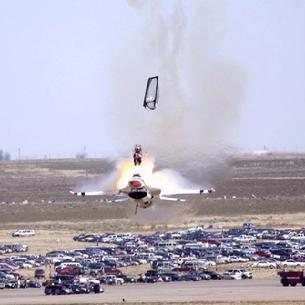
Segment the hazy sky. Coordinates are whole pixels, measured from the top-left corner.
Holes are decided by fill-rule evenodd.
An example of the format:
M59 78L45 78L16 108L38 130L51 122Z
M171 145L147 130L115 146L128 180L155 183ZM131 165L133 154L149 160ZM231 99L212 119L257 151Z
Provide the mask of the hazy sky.
M124 121L126 105L121 110L120 105L133 100L126 115L133 116L133 108L140 108L144 115L159 115L167 101L162 94L165 84L160 76L160 109L153 114L141 108L147 76L166 74L166 67L159 73L158 66L153 67L152 63L158 56L158 40L150 46L144 38L151 32L154 36L154 26L161 22L151 12L158 1L130 1L26 0L0 0L0 103L1 148L10 152L16 158L20 147L23 157L60 157L73 156L85 146L89 156L102 156L118 153L117 143L113 138L117 135L120 142L126 140L127 150L131 150L130 144L139 142ZM159 5L164 20L168 20L182 8L186 17L180 27L176 28L173 19L172 26L176 32L187 26L188 36L183 36L179 46L182 55L178 56L179 80L186 86L188 76L192 68L190 57L182 56L189 45L190 37L203 46L191 52L202 52L206 67L209 62L225 64L238 69L238 81L241 87L238 108L227 109L225 104L217 108L219 115L212 111L211 115L220 116L232 110L233 116L222 127L226 144L244 151L260 149L265 145L272 150L305 150L305 0L266 0L172 1L168 0ZM132 88L126 100L122 91L121 82ZM142 54L151 47L154 51L149 59ZM192 89L191 85L183 91L186 99ZM213 84L221 92L223 85ZM207 102L206 107L207 114L212 103ZM226 79L231 79L227 69ZM196 83L196 73L191 82ZM213 124L208 132L213 134ZM122 114L116 122L116 114ZM121 129L124 136L120 140ZM137 120L136 114L131 120Z

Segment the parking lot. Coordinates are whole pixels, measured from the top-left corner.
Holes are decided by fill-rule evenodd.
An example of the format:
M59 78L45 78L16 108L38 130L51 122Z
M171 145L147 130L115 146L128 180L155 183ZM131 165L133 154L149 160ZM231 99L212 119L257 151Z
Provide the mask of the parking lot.
M74 249L61 249L50 251L41 255L32 255L25 252L30 248L25 244L0 245L3 254L0 260L0 288L39 288L43 286L57 285L59 290L51 294L65 294L86 292L83 285L90 285L94 292L93 284L98 284L102 286L144 283L213 281L216 285L224 280L245 281L252 281L258 270L266 269L272 270L274 276L279 269L302 269L305 265L305 246L304 229L284 229L256 228L252 223L245 223L242 227L225 230L208 230L200 226L181 231L165 231L148 234L122 233L82 233L71 237L78 247Z

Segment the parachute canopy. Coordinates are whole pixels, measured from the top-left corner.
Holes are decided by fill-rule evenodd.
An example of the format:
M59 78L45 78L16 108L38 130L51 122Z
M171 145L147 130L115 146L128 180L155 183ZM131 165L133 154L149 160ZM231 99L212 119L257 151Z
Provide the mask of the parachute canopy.
M148 78L146 89L143 106L151 110L155 110L158 100L158 76L156 76Z

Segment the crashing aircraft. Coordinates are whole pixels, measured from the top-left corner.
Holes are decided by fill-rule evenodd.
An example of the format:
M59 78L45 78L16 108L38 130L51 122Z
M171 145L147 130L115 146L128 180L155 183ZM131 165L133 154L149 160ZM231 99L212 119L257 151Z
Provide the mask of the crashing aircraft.
M151 110L155 110L158 102L159 93L158 90L158 76L154 76L156 77L152 77L148 78L145 94L143 106Z
M147 208L153 205L153 200L158 198L162 200L177 201L183 202L186 200L181 198L169 197L175 195L200 194L207 194L215 192L214 188L204 189L183 189L176 191L173 193L164 193L160 188L156 188L148 186L144 181L142 177L138 174L134 174L128 182L127 186L119 190L115 195L117 198L110 200L106 199L107 202L120 202L124 201L131 200L136 204L136 208L135 213L136 214L138 208ZM87 192L78 192L70 191L71 194L78 196L85 196L110 195L109 193L101 191Z

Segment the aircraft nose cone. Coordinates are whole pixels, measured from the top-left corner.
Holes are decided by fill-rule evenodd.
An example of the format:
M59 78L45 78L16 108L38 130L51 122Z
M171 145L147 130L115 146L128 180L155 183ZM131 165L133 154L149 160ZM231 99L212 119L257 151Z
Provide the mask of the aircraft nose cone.
M130 180L129 182L129 186L132 188L138 188L142 187L142 183L138 180Z

